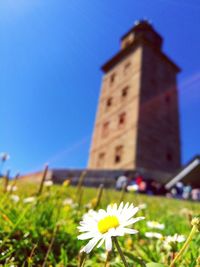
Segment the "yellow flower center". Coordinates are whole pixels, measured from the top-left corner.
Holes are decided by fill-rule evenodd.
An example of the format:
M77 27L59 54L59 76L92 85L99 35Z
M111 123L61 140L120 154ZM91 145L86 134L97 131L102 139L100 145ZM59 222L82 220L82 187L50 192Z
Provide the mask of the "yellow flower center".
M98 224L98 228L99 232L103 234L107 232L108 232L109 229L118 227L119 226L119 222L117 217L115 216L109 216L111 215L107 216L99 221Z

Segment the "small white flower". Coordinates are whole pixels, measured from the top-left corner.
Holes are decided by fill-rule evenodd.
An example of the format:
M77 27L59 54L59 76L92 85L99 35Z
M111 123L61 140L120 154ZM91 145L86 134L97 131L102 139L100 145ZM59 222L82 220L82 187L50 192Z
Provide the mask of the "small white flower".
M53 181L52 180L48 180L44 182L44 186L49 187L51 187L53 185Z
M28 232L26 232L23 237L26 238L28 237L30 233Z
M7 189L6 187L7 192L11 192L12 191L13 192L17 191L17 186L9 185L8 184Z
M183 208L180 210L180 214L185 216L190 215L194 214L193 213L193 211L187 208Z
M152 221L147 221L147 226L150 228L163 230L165 227L165 225L163 224L158 223L160 222Z
M153 238L162 239L163 237L163 235L159 233L155 232L146 232L145 235L145 237L149 238Z
M127 186L127 190L130 192L133 192L138 191L139 188L137 184L133 185L131 185Z
M173 246L183 242L186 240L185 236L176 234L172 236L166 236L166 237L163 244L164 248L168 250L172 249Z
M138 207L140 210L145 209L147 208L147 204L146 203L142 203L138 205Z
M25 203L30 203L34 202L36 198L34 197L30 197L26 198L22 201Z
M71 198L67 198L63 200L63 205L67 205L72 206L73 204L73 200Z
M92 204L90 203L88 203L85 205L84 206L87 210L92 209Z
M180 235L176 234L172 236L167 236L166 238L166 242L169 243L173 242L174 243L181 243L185 241L186 239L184 235Z
M20 199L21 198L17 195L11 195L10 197L14 202L18 202Z
M80 251L83 252L90 253L93 248L98 244L99 248L105 241L105 247L107 251L111 251L112 247L112 236L123 236L126 234L135 234L139 232L135 229L127 228L127 226L131 225L145 218L143 217L132 218L139 211L139 207L134 207L133 204L126 203L124 206L123 201L118 208L117 204L109 205L106 210L101 209L98 211L91 210L86 214L84 215L83 219L80 223L80 226L78 227L79 231L83 233L78 236L78 239L83 240L90 239L89 243Z

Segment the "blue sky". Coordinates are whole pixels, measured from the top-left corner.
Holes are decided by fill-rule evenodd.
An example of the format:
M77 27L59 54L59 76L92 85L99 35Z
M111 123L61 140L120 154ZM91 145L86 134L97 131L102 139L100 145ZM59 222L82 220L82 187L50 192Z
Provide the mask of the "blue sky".
M99 67L119 50L119 39L138 19L147 18L152 21L155 28L165 38L164 51L183 69L179 77L180 113L181 122L182 162L186 162L195 154L200 153L200 62L199 58L200 36L200 2L196 0L143 0L139 1L128 0L6 0L0 0L0 112L0 151L6 151L10 153L11 157L4 168L10 168L13 174L17 171L26 172L38 170L47 162L53 167L85 167L87 163L90 142L95 116L102 74Z

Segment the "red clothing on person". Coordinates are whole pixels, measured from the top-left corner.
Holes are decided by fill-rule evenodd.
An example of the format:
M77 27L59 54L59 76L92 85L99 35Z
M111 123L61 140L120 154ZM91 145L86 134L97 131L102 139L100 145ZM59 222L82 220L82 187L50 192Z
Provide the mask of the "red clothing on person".
M137 176L136 179L136 184L139 186L143 180L142 176Z

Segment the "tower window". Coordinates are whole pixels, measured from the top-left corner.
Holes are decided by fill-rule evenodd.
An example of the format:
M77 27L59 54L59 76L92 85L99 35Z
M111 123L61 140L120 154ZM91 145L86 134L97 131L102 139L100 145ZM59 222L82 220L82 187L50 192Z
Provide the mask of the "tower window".
M103 167L105 159L105 152L104 154L103 152L99 154L97 163L97 167Z
M116 164L121 162L122 160L123 146L121 145L119 146L117 146L115 150L115 156L114 161Z
M112 101L113 101L112 97L111 97L107 99L106 103L106 107L107 109L112 105Z
M121 92L122 99L125 99L127 97L129 88L128 86L122 89L122 94Z
M127 74L129 71L131 64L130 62L129 62L125 64L124 69L124 74Z
M124 126L126 122L126 113L124 113L126 112L122 113L119 115L118 122L118 127L120 128Z
M109 132L109 125L110 123L109 122L105 122L103 125L102 132L102 137L104 137L108 136Z
M172 154L168 152L166 155L166 159L168 162L172 162L173 160Z
M116 78L116 74L114 72L110 77L110 85L111 85L115 82Z

